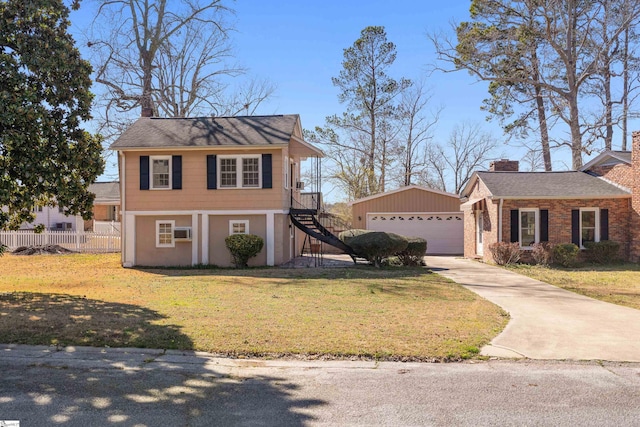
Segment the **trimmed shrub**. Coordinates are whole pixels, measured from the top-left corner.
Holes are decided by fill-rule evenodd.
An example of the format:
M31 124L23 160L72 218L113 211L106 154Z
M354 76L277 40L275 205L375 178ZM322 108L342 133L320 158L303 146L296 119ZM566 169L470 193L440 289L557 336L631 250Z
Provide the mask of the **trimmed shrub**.
M0 244L0 256L2 256L5 252L7 250L7 246L6 246L1 243Z
M347 243L355 251L357 255L364 258L373 263L376 267L380 267L381 263L383 259L403 251L408 247L408 238L394 233L372 231L349 238Z
M577 258L580 251L579 247L571 242L567 244L559 244L554 246L553 251L553 261L558 264L564 267L571 267L577 265Z
M608 241L592 242L584 242L585 249L584 256L587 261L600 264L606 264L614 262L618 259L619 251L620 246L618 242L606 240Z
M257 255L262 250L264 243L263 239L258 236L250 234L232 234L225 238L225 243L233 258L233 262L237 268L247 267L247 263L249 259Z
M423 259L426 253L427 247L427 241L422 238L412 237L407 238L408 242L406 249L396 254L400 262L405 266L414 266L423 265L424 261Z
M358 236L372 232L371 230L359 229L348 229L350 230L346 230L339 233L338 238L342 241L347 244L349 244L348 241L354 237Z
M492 255L494 262L498 265L507 265L516 263L519 261L521 254L521 250L518 242L509 243L505 242L497 242L489 245L489 249Z
M553 245L548 242L543 242L541 243L533 243L532 248L531 255L535 263L540 265L547 266L551 264L553 259Z

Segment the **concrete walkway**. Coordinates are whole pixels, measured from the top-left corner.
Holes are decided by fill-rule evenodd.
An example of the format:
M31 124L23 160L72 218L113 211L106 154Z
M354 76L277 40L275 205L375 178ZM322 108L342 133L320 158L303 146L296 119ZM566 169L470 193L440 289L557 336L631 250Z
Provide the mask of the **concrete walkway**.
M480 351L482 355L504 357L523 357L539 359L602 360L640 362L640 311L588 298L506 270L474 261L452 257L439 257L427 256L426 261L428 266L437 273L451 279L501 307L510 314L511 319L504 331Z

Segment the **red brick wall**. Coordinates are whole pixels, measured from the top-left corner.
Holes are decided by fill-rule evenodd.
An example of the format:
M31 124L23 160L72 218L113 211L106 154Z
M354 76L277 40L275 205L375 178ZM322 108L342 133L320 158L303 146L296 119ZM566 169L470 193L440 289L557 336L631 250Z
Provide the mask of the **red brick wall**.
M519 161L503 159L497 160L490 163L489 171L502 171L519 172Z
M589 169L593 172L606 179L622 186L626 188L631 189L633 185L633 171L631 165L625 164L618 164L610 166L599 166Z
M640 262L640 131L636 131L632 133L632 159L633 181L631 188L632 190L632 199L630 217L630 231L631 237L630 260L634 262Z
M549 242L554 244L565 243L571 243L572 237L571 211L574 209L595 207L609 210L609 240L618 242L621 246L621 256L627 259L630 241L628 232L629 225L630 199L608 199L596 200L592 199L582 200L542 200L505 200L503 207L503 241L509 241L511 229L510 218L510 209L531 208L547 209L549 213Z

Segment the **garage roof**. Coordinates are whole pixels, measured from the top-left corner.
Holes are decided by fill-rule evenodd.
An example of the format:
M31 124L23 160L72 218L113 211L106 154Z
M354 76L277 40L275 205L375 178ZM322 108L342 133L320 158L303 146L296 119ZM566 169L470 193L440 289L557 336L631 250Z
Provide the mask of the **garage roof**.
M378 198L385 197L393 194L410 190L415 189L437 194L454 198L459 199L458 195L454 194L431 188L415 185L411 185L396 189L366 197L349 202L348 206L350 206Z

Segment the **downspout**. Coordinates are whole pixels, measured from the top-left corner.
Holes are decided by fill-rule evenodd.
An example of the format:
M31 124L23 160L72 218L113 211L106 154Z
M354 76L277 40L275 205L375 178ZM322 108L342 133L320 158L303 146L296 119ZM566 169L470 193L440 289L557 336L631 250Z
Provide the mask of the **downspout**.
M503 228L502 214L503 206L503 198L500 198L499 202L498 221L499 224L498 229L498 242L502 242Z
M121 233L120 246L121 244L121 263L124 264L126 259L126 244L125 237L126 233L125 200L125 161L124 154L121 150L118 153L119 160L118 165L119 169L119 173L120 201L120 211Z

